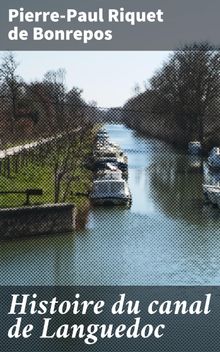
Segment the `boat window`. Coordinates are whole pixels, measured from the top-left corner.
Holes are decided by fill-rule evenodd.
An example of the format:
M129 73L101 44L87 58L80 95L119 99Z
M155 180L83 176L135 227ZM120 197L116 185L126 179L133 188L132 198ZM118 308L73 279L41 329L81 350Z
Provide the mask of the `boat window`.
M99 182L95 184L95 191L101 193L107 193L108 191L108 187L106 186L108 186L106 182Z
M95 185L95 192L102 194L107 194L105 193L114 194L124 192L125 188L125 186L124 182L108 182L102 181L104 182L97 182Z
M105 153L104 155L107 157L116 157L116 154L114 153Z
M123 192L124 190L124 183L122 182L111 182L111 191L112 193L116 193Z

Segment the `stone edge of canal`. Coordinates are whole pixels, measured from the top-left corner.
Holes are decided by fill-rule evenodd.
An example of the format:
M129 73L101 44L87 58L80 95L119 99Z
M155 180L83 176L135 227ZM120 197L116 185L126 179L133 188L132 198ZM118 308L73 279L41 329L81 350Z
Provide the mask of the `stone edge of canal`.
M31 237L35 236L52 234L65 233L69 233L74 230L75 226L76 216L76 208L74 204L65 203L61 203L57 204L49 204L33 206L29 206L18 208L0 209L0 240L5 240L9 239Z

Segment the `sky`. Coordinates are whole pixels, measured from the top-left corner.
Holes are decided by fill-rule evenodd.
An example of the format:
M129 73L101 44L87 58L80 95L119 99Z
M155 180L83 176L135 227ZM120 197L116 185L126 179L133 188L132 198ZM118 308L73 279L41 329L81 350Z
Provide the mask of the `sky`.
M19 63L19 74L28 82L38 79L42 79L44 74L49 70L55 70L59 68L65 68L67 73L66 78L66 83L68 90L74 86L83 89L83 97L87 102L94 101L101 107L114 107L123 105L134 93L134 88L137 83L144 89L144 82L148 81L156 70L160 68L163 63L167 58L170 52L162 51L123 51L100 51L96 52L86 51L76 51L72 52L66 51L20 51L15 52L16 58Z

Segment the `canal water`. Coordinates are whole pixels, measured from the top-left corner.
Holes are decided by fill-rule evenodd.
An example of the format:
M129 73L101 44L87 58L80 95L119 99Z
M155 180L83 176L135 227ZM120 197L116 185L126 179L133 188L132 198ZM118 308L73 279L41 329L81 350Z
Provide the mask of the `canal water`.
M149 285L220 285L220 210L211 207L203 202L202 189L202 182L208 182L215 183L219 182L219 175L209 173L206 168L200 169L201 160L193 159L158 140L137 136L134 132L122 125L107 125L111 139L120 144L128 156L129 164L129 183L133 199L131 209L117 208L96 208L84 213L83 222L86 226L72 234L6 242L0 243L0 285Z

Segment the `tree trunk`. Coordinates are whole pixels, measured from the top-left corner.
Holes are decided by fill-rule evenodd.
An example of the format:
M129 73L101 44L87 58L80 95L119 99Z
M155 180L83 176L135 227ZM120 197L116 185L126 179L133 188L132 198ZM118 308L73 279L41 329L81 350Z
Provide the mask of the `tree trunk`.
M11 168L10 165L10 159L8 156L7 161L7 176L9 179L11 174L10 173Z
M55 175L55 182L54 197L54 203L58 203L59 202L60 188L60 179L58 175Z
M57 203L59 202L60 191L60 187L61 179L62 179L59 173L59 165L57 161L54 168L54 202Z
M199 132L198 134L200 143L203 145L204 139L204 122L203 124L204 117L202 113L199 117L199 129L198 133Z

